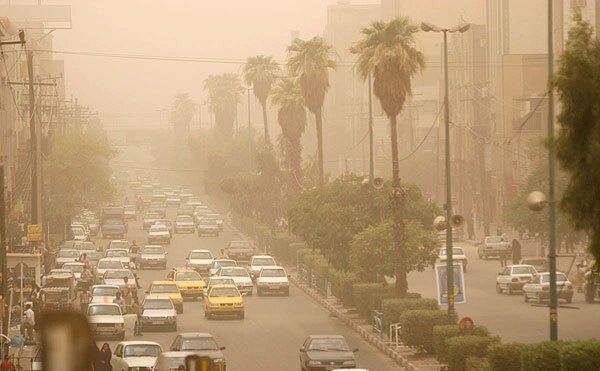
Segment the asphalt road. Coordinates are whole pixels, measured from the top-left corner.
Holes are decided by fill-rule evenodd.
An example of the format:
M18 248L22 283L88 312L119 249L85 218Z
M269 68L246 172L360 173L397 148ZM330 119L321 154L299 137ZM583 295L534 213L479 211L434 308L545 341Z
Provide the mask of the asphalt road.
M521 294L509 295L496 293L495 288L497 273L501 271L500 262L496 260L479 260L477 256L477 247L466 243L457 243L457 246L463 246L468 258L468 271L465 275L465 279L467 302L463 304L456 304L456 309L460 317L468 316L472 318L476 324L487 326L493 334L501 336L503 341L534 342L549 340L549 309L546 303L542 306L537 304L525 303ZM587 304L582 293L575 293L572 304L567 304L563 301L559 301L558 326L560 339L569 340L596 338L600 337L600 303L594 304ZM409 275L409 290L415 292L419 292L425 297L436 297L436 287L434 270L430 268L422 272L414 272ZM570 259L560 258L557 264L559 270L567 271L570 265ZM575 288L577 282L572 281Z
M358 365L376 371L397 370L401 368L375 348L366 343L355 333L338 320L329 316L328 313L293 285L289 297L259 297L255 295L245 298L246 306L246 318L242 320L234 319L220 319L208 321L204 318L202 301L185 301L183 314L178 315L179 332L197 331L211 333L220 345L227 347L224 352L229 370L256 371L275 371L299 369L299 349L306 337L311 334L342 334L346 337L351 347L357 347L361 350L356 354ZM224 232L218 237L199 237L195 234L176 234L167 249L168 253L168 266L184 266L188 251L194 249L210 249L214 256L218 256L220 249L233 239L239 239L231 228L227 225ZM133 337L132 328L128 328L126 340L150 340L159 342L164 350L168 350L176 332L145 332L143 337ZM140 300L144 291L153 280L160 280L166 278L167 270L144 270L138 272L143 289L140 290ZM138 245L143 245L146 240L146 232L142 230L140 221L129 223L128 239L137 241ZM108 341L113 351L118 341ZM108 239L95 241L106 246ZM174 219L174 210L169 210L168 216ZM105 341L99 340L99 345Z

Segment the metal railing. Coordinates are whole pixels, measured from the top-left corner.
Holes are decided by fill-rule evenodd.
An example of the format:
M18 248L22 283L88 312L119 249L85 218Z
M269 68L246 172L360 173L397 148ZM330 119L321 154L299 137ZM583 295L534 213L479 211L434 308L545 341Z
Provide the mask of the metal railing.
M402 343L402 335L400 323L391 323L389 327L389 332L390 346L393 346L392 345L397 349Z

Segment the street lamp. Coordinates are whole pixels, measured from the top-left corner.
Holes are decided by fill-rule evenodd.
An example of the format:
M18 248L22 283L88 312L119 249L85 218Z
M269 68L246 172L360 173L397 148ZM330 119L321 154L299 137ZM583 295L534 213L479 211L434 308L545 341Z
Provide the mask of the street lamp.
M425 32L443 32L444 54L444 79L445 83L444 104L445 132L445 155L446 177L446 222L452 219L451 181L450 154L450 136L449 113L449 98L448 73L447 32L453 33L458 32L463 33L470 29L470 24L464 23L458 25L451 28L441 28L431 23L421 22L421 29ZM454 276L453 261L452 228L446 228L447 278L448 313L449 317L454 316Z

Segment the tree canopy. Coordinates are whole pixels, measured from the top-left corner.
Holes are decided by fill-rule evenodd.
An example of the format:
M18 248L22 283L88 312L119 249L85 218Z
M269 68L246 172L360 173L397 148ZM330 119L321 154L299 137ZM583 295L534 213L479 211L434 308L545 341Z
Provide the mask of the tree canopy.
M205 91L207 90L209 98L209 106L211 111L215 116L215 127L222 138L231 138L233 131L233 125L236 117L237 105L240 99L240 95L243 89L240 83L238 75L233 73L225 73L220 75L209 75L204 84Z
M195 107L193 102L190 98L188 93L180 93L175 96L175 100L172 108L170 114L170 122L174 127L176 134L180 136L184 135L189 132L190 125L193 115L195 111Z
M248 86L252 86L254 94L261 104L263 113L264 132L265 142L270 143L269 131L267 113L267 99L277 75L280 69L279 66L272 56L259 55L254 57L248 57L245 65L243 71L244 80Z

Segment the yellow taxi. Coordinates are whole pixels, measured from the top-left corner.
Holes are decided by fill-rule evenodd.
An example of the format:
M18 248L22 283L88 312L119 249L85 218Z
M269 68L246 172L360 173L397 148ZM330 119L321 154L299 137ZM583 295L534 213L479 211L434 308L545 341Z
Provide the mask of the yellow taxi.
M205 297L205 317L211 320L214 316L221 315L229 315L236 316L243 320L245 314L245 310L243 298L241 294L235 285L216 285L211 286Z
M184 298L189 297L196 299L204 295L205 282L200 274L196 270L188 268L174 268L167 274L167 280L175 282Z
M151 295L160 296L164 296L169 297L172 301L176 309L177 313L183 313L183 298L179 289L176 283L171 281L153 281L150 286L146 294Z

